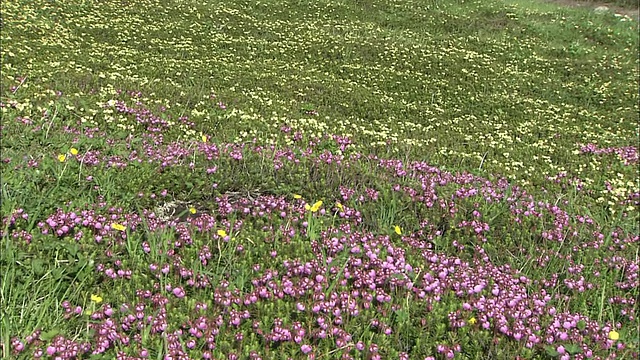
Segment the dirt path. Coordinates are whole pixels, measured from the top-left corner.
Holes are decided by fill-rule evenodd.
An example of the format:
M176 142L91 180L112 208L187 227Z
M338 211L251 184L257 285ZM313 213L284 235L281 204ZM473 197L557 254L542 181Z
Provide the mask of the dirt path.
M636 21L640 21L640 13L638 8L628 8L617 6L613 4L605 2L590 2L571 0L542 0L542 1L576 7L585 7L595 9L599 7L604 6L608 7L610 11L614 12L617 14L629 16L631 18Z

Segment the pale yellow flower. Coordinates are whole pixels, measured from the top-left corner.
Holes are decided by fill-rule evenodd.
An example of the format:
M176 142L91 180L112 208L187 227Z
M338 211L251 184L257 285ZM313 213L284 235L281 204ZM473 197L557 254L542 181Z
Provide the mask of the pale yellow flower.
M342 204L338 202L337 204L336 202L336 206L340 211L344 211L344 208Z
M296 199L301 199L302 197L301 195L297 194L293 194L293 198Z
M191 207L190 206L189 211L191 214L196 214L197 210L195 209L197 208Z
M222 237L226 237L228 235L226 231L221 229L217 231L217 234Z
M476 318L475 317L471 317L468 321L469 324L472 325L476 324L477 322Z
M92 302L96 303L97 304L101 303L103 300L103 298L97 295L93 294L92 294L90 298Z
M62 154L59 154L57 157L57 158L59 161L60 162L64 162L66 159L66 155Z
M399 235L403 234L402 233L400 226L397 226L397 224L394 228L395 233Z
M618 332L614 330L611 330L608 335L609 339L614 340L614 341L619 339L620 336Z
M80 152L75 148L71 148L70 151L71 154L75 156L76 155Z

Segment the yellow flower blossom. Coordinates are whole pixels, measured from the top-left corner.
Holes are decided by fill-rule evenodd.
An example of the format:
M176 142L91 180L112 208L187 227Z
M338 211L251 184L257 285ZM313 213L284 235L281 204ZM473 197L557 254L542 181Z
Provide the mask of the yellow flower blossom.
M97 304L101 303L103 300L103 298L97 295L93 294L92 294L90 298L92 302L96 303Z
M202 142L206 143L208 139L206 135L201 135L201 138Z
M66 159L66 155L62 154L59 154L57 157L57 158L59 161L60 162L64 162Z
M475 317L471 317L468 321L468 324L473 325L477 323L477 321Z
M344 211L344 208L342 204L338 202L337 201L336 206L340 211Z
M301 195L297 194L293 194L293 198L296 199L301 199L302 197Z
M189 211L191 214L196 214L197 210L195 209L197 208L191 207L190 206Z
M618 332L614 330L611 330L608 335L609 339L614 340L614 341L619 339L620 336Z
M75 148L72 147L70 150L70 153L75 156L76 155L78 155L79 151Z
M226 237L228 235L226 231L221 229L217 231L217 234L222 237Z
M119 231L125 231L126 229L127 228L123 225L118 223L112 223L111 226L111 228Z
M309 210L312 212L317 212L320 208L322 206L323 202L320 200L321 201L317 201L313 206L311 206Z
M395 233L399 235L403 234L402 233L400 226L396 225L394 228Z

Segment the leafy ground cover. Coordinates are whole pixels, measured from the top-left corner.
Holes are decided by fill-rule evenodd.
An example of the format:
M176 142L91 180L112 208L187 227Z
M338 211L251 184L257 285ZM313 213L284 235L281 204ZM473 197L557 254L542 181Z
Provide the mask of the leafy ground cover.
M623 16L525 1L179 1L2 1L1 156L2 251L0 257L2 358L103 359L284 359L288 358L345 359L633 359L638 358L639 184L638 169L638 24Z

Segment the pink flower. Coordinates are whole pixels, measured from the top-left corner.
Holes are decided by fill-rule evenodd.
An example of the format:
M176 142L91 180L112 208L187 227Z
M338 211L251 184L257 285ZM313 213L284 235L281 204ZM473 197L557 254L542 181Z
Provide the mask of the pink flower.
M50 345L50 346L47 347L46 351L49 356L53 356L57 351L55 346Z
M186 295L184 290L180 287L177 287L172 290L174 291L172 291L175 296L179 298L183 298Z
M310 345L306 344L305 344L301 346L301 351L305 354L310 353L308 352L312 351L312 347Z

